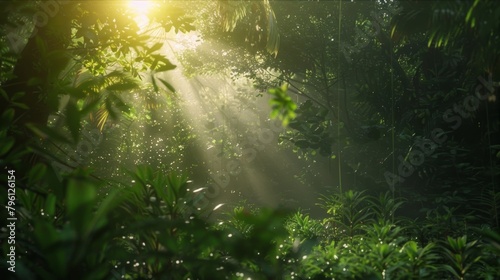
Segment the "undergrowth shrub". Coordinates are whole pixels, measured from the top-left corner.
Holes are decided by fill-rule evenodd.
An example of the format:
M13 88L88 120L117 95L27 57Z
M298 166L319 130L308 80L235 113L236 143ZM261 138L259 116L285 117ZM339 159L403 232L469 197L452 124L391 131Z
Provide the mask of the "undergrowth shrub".
M460 194L456 193L430 205L421 218L409 219L397 214L404 201L387 192L376 197L361 192L349 191L322 197L320 203L327 216L322 219L314 219L302 211L291 213L279 210L259 209L246 206L237 207L224 218L215 222L195 208L196 196L186 176L142 166L129 173L130 183L124 186L96 179L87 169L77 169L60 180L53 168L42 161L29 168L23 167L20 159L24 151L11 151L11 139L3 129L0 133L1 154L8 155L3 160L4 164L16 167L16 272L8 275L14 279L280 279L500 279L500 236L494 215L498 193L493 191L490 196L479 196L472 207L457 206ZM11 246L6 242L2 242L2 269L6 269L6 258ZM8 232L4 228L0 235L3 241L7 239ZM1 218L7 220L6 211L2 211ZM1 204L8 205L7 200L2 196ZM1 117L9 119L9 111Z

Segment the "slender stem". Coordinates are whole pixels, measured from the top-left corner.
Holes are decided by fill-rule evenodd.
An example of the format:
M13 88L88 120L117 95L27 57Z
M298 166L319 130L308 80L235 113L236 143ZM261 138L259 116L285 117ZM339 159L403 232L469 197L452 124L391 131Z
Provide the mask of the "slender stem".
M337 138L338 136L337 142L338 150L337 154L338 160L338 167L339 185L339 189L342 194L342 166L341 162L340 139L340 110L341 109L337 108ZM337 63L337 73L340 77L341 68L340 70L340 63L341 51L340 53L341 45L341 36L342 4L342 0L340 0L339 3L339 10L338 33L338 41L339 47ZM340 98L340 83L337 83L337 102L339 102Z

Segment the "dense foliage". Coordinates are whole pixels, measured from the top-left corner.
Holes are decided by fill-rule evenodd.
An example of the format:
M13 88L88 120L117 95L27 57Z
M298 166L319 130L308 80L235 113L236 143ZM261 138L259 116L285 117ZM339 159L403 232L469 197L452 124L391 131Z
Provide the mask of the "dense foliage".
M145 24L124 1L47 1L4 1L0 13L0 141L1 220L1 274L16 279L500 279L500 112L497 98L500 78L500 55L497 47L500 25L500 8L492 0L448 1L156 1ZM299 187L297 199L315 198L306 209L299 209L294 202L285 203L288 192ZM264 189L274 189L279 194L259 204ZM182 38L186 39L188 47L176 48ZM279 146L273 151L265 146L277 142ZM284 129L269 120L277 118ZM262 100L268 106L262 115Z

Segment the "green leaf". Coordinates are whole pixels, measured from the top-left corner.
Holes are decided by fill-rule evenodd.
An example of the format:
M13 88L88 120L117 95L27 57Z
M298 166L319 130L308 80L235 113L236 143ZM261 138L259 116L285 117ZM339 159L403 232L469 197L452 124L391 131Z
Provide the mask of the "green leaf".
M90 183L85 181L81 178L73 178L68 181L66 200L66 205L68 214L71 215L77 214L78 216L78 211L87 206L91 205L94 201L96 197L97 193L95 187Z
M152 46L147 52L147 54L151 54L156 51L160 49L161 49L161 48L163 45L163 43L158 43L160 42L156 43L154 43L156 44Z
M138 166L135 173L135 176L144 183L148 181L151 177L152 178L153 173L151 168L148 166Z
M71 144L71 141L61 134L55 130L51 128L47 127L39 127L35 125L31 124L27 124L26 126L30 129L37 135L42 138L45 139L49 138L56 141L64 143Z
M12 102L12 106L15 107L20 108L26 110L30 109L29 108L26 104L17 102Z
M268 20L266 49L269 53L274 55L275 57L277 56L280 44L280 35L278 30L278 26L277 22L276 17L272 9L269 9L268 14Z
M176 65L174 65L169 62L168 64L165 64L161 66L156 69L156 72L163 72L172 70L176 68Z
M45 202L45 207L44 209L45 213L52 217L53 215L54 217L56 206L56 196L53 194L48 194L46 199Z
M41 163L37 163L34 167L30 168L30 170L28 174L29 182L32 183L36 183L38 182L45 176L47 169L46 165Z
M272 108L270 115L271 119L278 118L282 121L282 126L287 126L290 121L294 119L296 115L295 111L297 108L296 104L292 101L291 97L287 94L287 90L288 84L283 84L282 86L268 90L268 93L274 97L268 101Z
M58 238L58 234L54 227L50 224L49 223L44 221L40 221L40 222L35 223L34 230L34 234L37 241L41 248L43 249L47 248L56 242Z
M8 138L3 141L2 145L0 145L0 156L2 156L9 152L14 145L15 144L15 140L12 138Z
M0 94L3 98L5 101L6 102L10 101L9 100L9 97L5 91L1 88L0 89Z
M130 111L130 107L117 95L113 94L111 94L110 93L109 98L113 103L115 105L114 107L118 109L122 112L128 112Z
M288 88L288 84L284 83L280 88L283 93L286 93Z
M473 4L469 9L467 13L465 18L465 22L468 23L470 21L471 17L472 14L474 10L480 1L481 0L475 0ZM471 23L471 27L474 27L473 23L472 25Z
M97 220L104 217L122 201L126 198L125 197L119 195L119 191L117 190L112 192L108 195L106 197L99 205L99 207L95 213L94 218L94 222L97 222Z
M459 279L463 278L457 273L458 272L454 270L456 269L454 269L449 265L443 265L443 269L444 268L452 274Z
M94 98L94 99L90 101L85 103L81 111L80 112L81 116L85 116L87 115L97 107L97 105L99 105L101 101L101 98Z
M14 101L19 100L23 97L25 96L25 92L16 92L15 94L11 96L11 100Z
M280 112L278 109L273 109L270 114L270 117L273 119L277 118L279 116Z
M151 79L154 91L157 92L159 91L158 85L157 84L156 79L153 73L151 73Z
M112 101L108 98L105 102L105 112L107 113L103 113L103 116L105 116L105 119L103 120L102 127L104 127L104 123L107 119L108 116L115 120L118 119L118 115L114 108L113 107Z
M158 79L159 81L172 92L175 93L176 93L176 91L174 87L169 83L163 79L159 78Z
M68 241L66 232L62 232L57 230L53 225L45 221L40 221L35 223L34 230L34 234L38 244L41 249L47 265L46 269L47 269L51 272L56 272L60 275L66 275L68 266L67 264L68 260L67 247L63 247L61 243ZM54 277L52 274L48 277Z
M108 90L111 91L126 91L134 89L138 87L138 85L135 81L131 80L129 80L122 82L113 84L105 88Z
M163 72L175 69L176 67L176 65L172 64L165 56L159 55L152 55L152 56L154 59L153 63L151 64L150 69L151 70L158 72ZM158 68L156 67L159 66Z

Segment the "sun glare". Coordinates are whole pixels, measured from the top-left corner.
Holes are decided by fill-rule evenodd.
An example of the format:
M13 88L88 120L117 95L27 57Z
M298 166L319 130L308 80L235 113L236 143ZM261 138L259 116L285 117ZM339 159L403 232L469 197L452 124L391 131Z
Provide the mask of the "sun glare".
M140 26L144 26L148 24L149 22L148 13L152 10L154 9L155 5L154 1L148 1L145 0L141 1L129 1L128 4L129 11L134 15L134 19Z
M128 6L133 13L139 15L147 15L147 14L154 6L154 2L152 1L129 1L128 4Z

